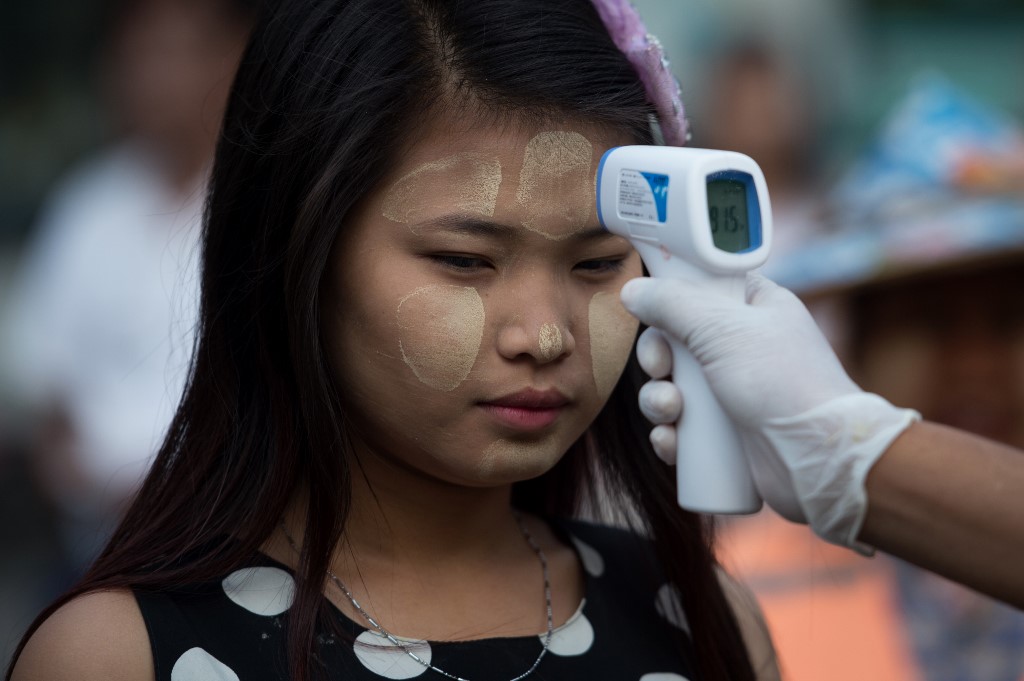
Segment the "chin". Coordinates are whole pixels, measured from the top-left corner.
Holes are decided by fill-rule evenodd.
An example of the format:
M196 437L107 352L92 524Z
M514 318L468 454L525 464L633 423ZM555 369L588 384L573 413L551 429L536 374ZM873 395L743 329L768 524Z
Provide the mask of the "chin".
M564 454L567 448L558 440L552 438L534 442L527 442L504 439L500 439L487 446L480 459L477 471L479 478L487 484L507 484L539 477L553 468Z

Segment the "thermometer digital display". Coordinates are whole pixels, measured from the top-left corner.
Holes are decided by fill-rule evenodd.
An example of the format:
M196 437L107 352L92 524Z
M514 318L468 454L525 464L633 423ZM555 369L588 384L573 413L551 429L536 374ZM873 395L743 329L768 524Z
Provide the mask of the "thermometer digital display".
M714 245L721 250L733 253L743 252L751 247L751 238L750 211L748 207L751 184L735 173L723 172L707 180L707 196L710 226ZM757 201L755 192L752 197Z
M734 152L690 148L636 145L612 148L604 154L598 170L597 183L598 218L606 229L630 240L641 256L651 277L684 278L707 290L745 300L745 273L765 263L770 248L772 227L769 198L762 171L750 157ZM678 442L677 463L678 498L680 506L697 512L730 514L755 512L762 504L751 477L736 430L715 398L698 362L681 343L672 342L673 379L685 398L684 414L677 425Z

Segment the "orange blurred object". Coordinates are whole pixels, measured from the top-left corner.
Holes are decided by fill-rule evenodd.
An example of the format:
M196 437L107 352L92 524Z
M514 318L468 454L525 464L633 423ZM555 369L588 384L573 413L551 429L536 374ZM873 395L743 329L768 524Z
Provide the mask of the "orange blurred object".
M1024 147L1018 147L1004 153L996 154L978 152L966 155L959 162L953 172L952 182L956 187L973 193L1024 196Z
M755 593L763 609L778 654L782 676L789 681L923 681L900 612L895 586L894 566L883 558L869 559L819 539L805 526L790 523L767 509L755 517L737 519L724 526L719 537L718 555L725 567Z

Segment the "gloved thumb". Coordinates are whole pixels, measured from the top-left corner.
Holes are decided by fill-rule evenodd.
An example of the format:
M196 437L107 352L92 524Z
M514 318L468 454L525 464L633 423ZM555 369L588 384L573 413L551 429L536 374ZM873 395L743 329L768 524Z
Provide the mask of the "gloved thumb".
M787 289L781 286L759 273L751 272L747 274L746 285L746 298L748 303L752 305L770 304L774 300L780 297L796 297Z
M624 307L646 325L661 329L686 342L694 331L700 328L710 315L716 316L726 310L742 309L743 303L722 295L716 294L684 280L643 277L627 282L620 293Z
M758 273L747 273L746 288L746 300L749 305L755 307L769 308L777 310L789 310L791 314L797 314L794 310L800 310L800 316L808 318L804 305L793 292Z

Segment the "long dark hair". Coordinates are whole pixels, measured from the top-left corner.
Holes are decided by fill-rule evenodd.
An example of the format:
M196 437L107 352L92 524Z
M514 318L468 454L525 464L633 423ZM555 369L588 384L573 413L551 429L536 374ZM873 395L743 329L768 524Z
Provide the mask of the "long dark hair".
M201 314L198 342L187 391L149 475L111 541L79 585L39 617L38 623L70 598L88 591L115 588L146 590L217 579L247 561L274 530L290 499L302 487L309 494L288 637L292 678L309 679L314 633L328 613L321 589L332 552L344 529L350 490L349 425L325 355L319 315L320 291L331 247L350 210L390 169L427 112L455 116L468 111L504 122L578 120L623 131L639 142L648 142L650 108L637 74L615 46L589 0L290 0L261 18L244 56L230 97L205 211ZM652 535L667 576L678 586L694 639L700 678L710 681L755 678L736 623L716 578L710 528L701 517L677 509L671 474L649 449L646 425L635 402L642 376L633 358L610 399L589 430L549 474L516 486L512 494L519 507L542 514L573 515L596 482L620 505L636 507L639 529Z

